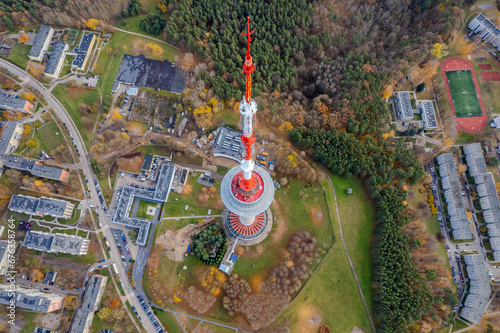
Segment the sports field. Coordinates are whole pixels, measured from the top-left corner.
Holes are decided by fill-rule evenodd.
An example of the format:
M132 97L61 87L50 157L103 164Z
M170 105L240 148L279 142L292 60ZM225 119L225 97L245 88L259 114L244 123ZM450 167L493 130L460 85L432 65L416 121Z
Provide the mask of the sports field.
M464 117L481 116L482 113L471 72L470 70L461 70L457 71L447 71L446 74L457 118L458 117Z

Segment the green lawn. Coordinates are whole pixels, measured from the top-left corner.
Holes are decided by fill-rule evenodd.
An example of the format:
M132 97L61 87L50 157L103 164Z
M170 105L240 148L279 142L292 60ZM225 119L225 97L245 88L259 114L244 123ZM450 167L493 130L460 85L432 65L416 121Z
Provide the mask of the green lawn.
M477 95L470 69L465 71L449 71L445 73L447 77L452 99L457 117L481 116L482 112Z
M148 215L147 212L148 207L151 206L156 207L157 204L155 203L150 202L141 200L136 198L135 200L139 200L138 208L137 209L136 216L139 217L147 219L152 219L154 215Z
M21 316L22 314L25 318L21 332L33 332L35 328L37 325L35 322L35 318L37 317L37 313L21 310Z
M454 143L470 143L475 142L475 134L468 133L463 131L461 131L457 136L456 142Z
M31 48L31 45L22 44L16 43L12 49L10 54L8 58L10 60L21 67L25 69L27 68L27 63L28 63L30 59L29 60L28 54Z
M355 325L365 332L372 332L371 326L340 239L338 239L321 264L298 295L283 314L278 319L275 324L285 324L293 332L295 328L304 324L304 319L300 319L297 315L301 310L310 306L321 315L322 323L327 324L337 332L351 332ZM363 192L361 181L353 179L347 180L332 176L337 196L344 237L367 303L371 308L371 292L370 288L371 266L369 254L370 240L373 228L373 208ZM321 182L325 189L333 219L333 227L335 235L340 235L336 218L334 200L329 181ZM349 187L353 189L353 194L347 195L345 190Z
M93 89L76 88L76 90L70 87L66 87L59 84L53 89L52 93L63 105L68 112L80 133L87 148L91 147L92 130L98 113L97 112L84 115L92 121L92 129L86 130L82 121L82 114L78 107L78 103L84 103L91 106L95 102L99 103L100 99L99 92Z
M180 326L177 320L174 316L174 315L168 312L164 312L156 310L155 313L158 319L165 327L167 329L169 333L180 333L184 332Z
M50 121L41 127L35 130L35 136L38 140L40 148L44 150L45 152L49 153L64 142L62 134L56 123L54 121Z
M453 327L452 332L454 332L468 327L469 325L463 321L459 319L456 319L455 324Z
M163 50L161 54L157 56L151 54L146 56L153 59L174 61L175 55L181 55L181 53L167 45L150 39L146 37L141 37L123 32L115 31L109 42L102 50L98 59L96 68L93 74L100 74L101 76L99 80L98 87L102 89L104 95L110 92L114 82L124 54L132 54L134 42L138 41L142 44L146 45L150 43L159 45Z
M135 16L122 19L117 21L115 25L117 27L129 31L138 33L156 38L161 38L161 34L158 36L146 33L145 31L141 29L140 24L141 19L147 16L147 14L140 14ZM150 0L141 0L141 5L146 8L147 8L149 13L154 14L161 13L165 20L167 15L160 12L157 6L157 2Z

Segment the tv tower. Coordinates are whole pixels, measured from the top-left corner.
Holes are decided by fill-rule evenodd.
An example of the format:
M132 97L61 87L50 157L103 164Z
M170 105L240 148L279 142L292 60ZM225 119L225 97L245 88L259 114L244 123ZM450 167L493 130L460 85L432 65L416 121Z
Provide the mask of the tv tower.
M255 244L263 240L270 231L272 226L271 213L269 208L274 196L274 187L272 179L268 172L254 163L252 156L255 137L253 131L256 121L257 104L251 97L251 75L255 69L250 52L251 35L254 31L249 29L249 18L247 18L247 32L241 34L247 37L247 50L243 67L243 71L246 75L246 92L240 103L239 109L240 115L241 141L244 148L244 158L241 164L231 169L224 177L221 184L221 197L227 209L224 215L224 228L228 236L234 239L238 238L239 242L249 245Z

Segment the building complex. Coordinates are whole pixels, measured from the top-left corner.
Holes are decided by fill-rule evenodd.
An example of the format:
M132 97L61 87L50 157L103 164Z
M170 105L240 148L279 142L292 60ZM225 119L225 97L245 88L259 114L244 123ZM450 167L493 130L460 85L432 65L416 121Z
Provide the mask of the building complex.
M54 31L50 26L42 24L37 35L36 36L33 44L28 55L31 60L41 62L43 59L44 53L48 48L52 38Z
M463 257L465 262L468 280L469 280L470 287L460 314L462 317L471 322L479 324L491 294L491 288L485 266L483 256L479 254L475 254L471 255L464 255Z
M10 154L16 150L20 142L22 136L23 130L23 126L18 122L8 121L3 128L2 134L0 138L0 155L6 155Z
M56 293L47 293L34 288L30 288L21 286L16 286L14 292L11 288L11 284L0 284L0 303L8 305L14 302L16 307L27 309L32 311L48 313L61 309L63 305L64 296Z
M117 205L112 222L124 225L128 227L138 229L138 233L136 243L143 246L146 245L147 236L150 228L151 220L135 216L132 212L133 208L135 209L139 201L142 200L158 204L163 204L167 201L173 182L175 171L174 165L165 163L161 165L157 178L156 187L152 190L138 188L131 186L122 186L119 190L116 197ZM161 218L159 211L157 209L153 220L159 222Z
M63 169L55 167L43 165L41 162L34 160L15 156L11 155L0 155L0 167L5 167L22 171L26 171L37 177L60 181L66 181L69 176L69 172Z
M466 156L466 160L470 176L474 178L483 216L488 229L488 233L493 254L495 261L500 261L500 203L496 189L494 179L492 174L488 173L484 156L480 143L475 143L464 146L464 152Z
M492 44L495 48L500 49L500 30L489 20L482 14L478 14L469 24L468 27L472 33L476 34L480 34L480 35L484 42Z
M469 226L466 210L462 197L461 190L454 158L452 153L446 153L438 156L437 160L439 167L439 172L441 177L442 187L447 205L447 210L448 216L451 226L453 238L456 240L472 239L472 233Z
M70 51L67 51L66 54L70 55L75 57L72 63L72 68L80 71L84 69L90 57L92 49L97 39L96 35L92 33L87 33L82 36L79 46L74 48Z
M95 311L98 311L108 278L102 275L94 275L89 278L86 291L83 300L82 306L77 310L76 315L71 328L70 333L88 333L91 327Z
M15 95L10 95L5 93L1 93L3 94L0 94L0 108L3 109L8 110L12 110L26 113L31 114L33 110L34 106L33 104L28 101L24 99L21 99L19 96Z
M51 216L57 218L68 219L72 217L74 208L74 204L70 202L58 199L42 197L39 198L22 195L12 195L8 208L8 209L14 211L30 215L47 216Z
M44 72L45 75L51 78L58 78L64 63L66 52L68 49L68 45L64 42L55 42L54 46Z
M86 255L87 253L90 240L76 235L50 233L34 231L27 231L23 244L27 248L45 252L59 253L65 253L75 255Z
M422 118L422 124L425 129L429 130L433 129L437 129L437 123L436 116L433 104L433 102L429 100L424 100L419 102L418 109L421 114Z

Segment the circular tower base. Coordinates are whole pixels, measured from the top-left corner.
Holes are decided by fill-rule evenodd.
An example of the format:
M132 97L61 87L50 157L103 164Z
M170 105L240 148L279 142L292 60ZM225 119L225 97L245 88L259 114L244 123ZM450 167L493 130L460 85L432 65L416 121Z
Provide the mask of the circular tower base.
M228 237L233 240L238 239L238 243L244 245L254 245L259 243L265 239L271 231L272 227L272 213L269 207L264 212L256 216L253 225L247 226L241 223L239 216L225 209L222 214L222 225L225 232Z

